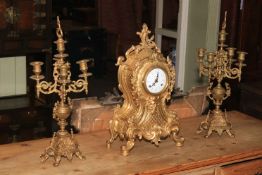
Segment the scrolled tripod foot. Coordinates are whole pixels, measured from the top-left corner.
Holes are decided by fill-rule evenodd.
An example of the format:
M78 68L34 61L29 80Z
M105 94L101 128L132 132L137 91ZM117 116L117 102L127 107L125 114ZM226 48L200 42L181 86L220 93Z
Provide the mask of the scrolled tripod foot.
M211 129L209 129L207 133L208 134L203 137L207 138L211 135L213 130Z
M112 148L111 147L112 142L111 144L110 141L108 141L106 142L107 148L108 149Z
M134 146L135 144L133 138L132 140L128 140L126 145L122 146L121 148L121 152L123 156L128 156L129 153Z
M199 134L205 130L209 129L208 128L208 122L206 121L202 121L204 122L201 122L199 127L196 132L198 134Z
M230 129L227 129L226 132L230 137L234 138L235 136L231 131Z
M77 157L81 160L85 160L86 158L79 149L75 152L76 157Z

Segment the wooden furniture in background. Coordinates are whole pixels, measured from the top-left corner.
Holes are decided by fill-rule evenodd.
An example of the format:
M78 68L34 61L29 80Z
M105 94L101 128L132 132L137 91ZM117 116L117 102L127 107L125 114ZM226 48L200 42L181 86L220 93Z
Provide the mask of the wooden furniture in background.
M0 144L5 144L13 142L19 142L21 141L37 139L49 137L52 135L51 129L52 112L52 108L48 108L48 107L40 103L30 101L30 99L24 96L14 98L0 99ZM0 168L1 170L1 165Z
M50 33L51 1L49 0L22 0L24 1L16 0L2 0L0 3L0 56L4 56L25 55L31 53L42 52L42 49L46 49L49 48L51 43L49 39L51 39Z
M45 139L5 145L0 145L0 174L32 175L61 174L77 174L100 175L110 174L111 175L137 174L152 175L160 174L215 175L233 175L238 174L253 175L262 173L262 134L262 121L253 118L235 111L229 113L229 118L232 122L236 136L235 138L231 138L225 135L221 137L215 134L207 139L195 133L200 121L202 117L187 118L180 120L181 126L181 133L186 139L184 146L180 148L175 147L174 142L170 139L164 140L159 147L149 144L144 141L137 141L138 146L136 146L128 157L124 157L120 155L119 146L124 142L117 141L113 144L110 150L107 149L105 141L109 138L109 132L95 132L87 134L81 134L76 136L80 143L81 149L86 157L86 160L80 160L76 159L73 163L63 159L59 167L53 167L51 159L41 165L39 156L45 146L48 145L49 139Z
M50 50L51 46L51 0L0 0L0 59L3 58L17 56L26 56L26 76L27 78L24 83L26 84L26 93L21 96L14 96L0 99L0 144L7 143L14 141L21 141L50 136L51 131L48 130L51 128L51 110L46 106L35 101L34 85L32 85L28 75L31 75L32 70L28 63L35 59L45 62L44 72L47 73L47 80L52 74L50 67L52 66L52 62ZM24 67L18 67L18 69L24 69ZM10 88L13 88L13 84L10 84Z
M88 98L84 98L76 99L72 99L73 109L71 117L71 123L81 134L84 133L105 130L109 130L109 121L113 118L114 109L117 105L102 105L96 97L90 97ZM172 99L168 106L168 110L169 109L176 112L178 117L179 118L183 118L196 117L200 115L207 110L208 104L206 97L206 85L201 87L195 87L191 89L190 93L183 97Z
M262 119L262 81L258 81L256 82L246 83L242 83L240 89L241 87L241 93L240 110L249 115L251 115L260 119Z
M51 33L51 0L0 0L0 59L1 57L18 56L26 56L27 75L30 75L32 71L28 63L36 59L44 62L45 64L44 70L47 74L46 78L48 79L52 74L50 67L52 66L51 51L52 38ZM34 88L32 88L31 81L29 81L29 76L27 76L27 87L28 91L32 94L34 93Z
M227 28L227 32L230 33L227 38L226 44L235 47L239 50L245 51L248 53L246 57L245 63L248 67L244 67L243 70L241 82L245 84L242 87L238 86L236 82L231 83L232 94L230 99L226 100L227 109L237 109L252 114L246 110L251 110L249 109L243 109L243 107L251 105L250 96L244 96L250 94L257 94L254 96L254 101L258 101L262 98L261 94L257 91L251 92L258 86L257 81L261 81L262 77L262 16L262 0L221 0L221 9L220 24L222 23L224 11L228 12ZM258 112L259 108L256 108L252 115L260 115ZM256 106L255 102L252 102L252 105ZM250 99L247 102L246 99Z

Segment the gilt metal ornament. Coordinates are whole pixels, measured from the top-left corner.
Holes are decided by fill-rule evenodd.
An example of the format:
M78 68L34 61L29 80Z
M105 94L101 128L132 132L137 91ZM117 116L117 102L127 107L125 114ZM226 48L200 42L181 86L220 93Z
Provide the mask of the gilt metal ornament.
M116 65L119 66L118 73L119 88L123 95L124 101L122 105L118 105L114 110L113 119L110 121L109 125L111 136L107 143L108 149L117 137L127 140L127 143L121 147L122 155L127 156L132 148L134 147L136 138L150 141L158 146L161 139L165 138L169 136L176 142L176 146L183 146L184 138L178 136L180 130L177 116L174 111L167 110L166 101L170 99L172 90L175 83L175 70L171 60L169 58L165 59L153 40L153 36L149 38L150 31L145 23L141 32L137 32L141 40L140 44L133 46L125 52L125 57L121 56L119 57Z
M59 18L57 16L57 25L56 34L58 38L54 43L57 45L57 49L58 53L53 56L55 61L53 70L53 74L54 82L40 81L45 77L41 73L41 66L43 63L38 61L29 63L33 66L34 75L29 78L36 80L37 84L36 85L37 96L39 97L40 93L46 94L57 93L61 99L55 103L53 110L53 117L58 123L60 127L59 131L55 132L53 135L50 146L45 149L44 153L40 155L42 161L46 161L50 157L54 157L54 166L58 166L60 162L62 157L72 160L74 155L80 159L84 159L84 157L79 149L79 145L74 137L73 132L69 133L65 128L67 125L67 119L70 115L72 110L72 104L70 98L66 96L70 92L80 92L85 91L86 95L88 92L88 82L87 78L92 74L88 72L87 59L78 61L79 66L82 73L77 81L71 81L70 63L65 60L68 56L65 52L65 42L63 38L63 31L62 31Z
M228 83L225 82L225 86L222 86L222 81L225 78L234 79L238 78L239 82L241 79L242 67L246 65L244 63L246 52L240 51L237 52L238 56L238 61L236 64L234 59L235 53L236 48L231 47L227 47L225 43L226 39L226 17L227 13L225 11L225 15L221 30L219 33L219 49L214 52L210 52L206 53L206 49L200 47L198 50L199 76L204 75L208 77L209 85L207 91L207 95L213 102L215 106L215 109L209 111L207 116L205 120L201 122L200 126L197 132L200 133L205 130L207 130L207 135L204 137L209 137L213 132L217 132L220 136L225 131L229 136L234 137L234 135L231 131L231 124L228 120L226 110L224 113L220 108L220 107L225 99L227 99L231 94L231 89Z

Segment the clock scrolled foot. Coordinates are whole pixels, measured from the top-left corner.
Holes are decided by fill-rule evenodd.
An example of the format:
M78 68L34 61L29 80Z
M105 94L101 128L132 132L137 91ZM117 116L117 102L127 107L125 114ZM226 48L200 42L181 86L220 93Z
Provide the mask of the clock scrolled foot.
M111 147L112 143L113 143L117 136L117 134L114 134L113 136L112 134L110 139L106 141L107 147L109 150Z
M110 132L111 134L111 135L110 139L106 141L107 147L109 149L110 149L112 144L117 137L118 137L118 133L114 131ZM111 131L111 130L110 129L110 131Z
M108 141L106 141L107 149L110 149L111 147L112 141L111 143L108 139Z
M183 146L183 144L185 140L183 137L177 135L179 135L179 130L180 132L179 126L176 124L174 125L170 128L171 133L170 135L176 144L177 147L179 147Z
M177 147L182 147L184 144L185 138L177 135L177 133L172 133L172 136L175 143Z
M127 141L127 144L122 146L121 148L121 152L123 156L128 156L129 153L134 146L135 144L134 139L131 139Z
M118 133L119 127L119 121L117 120L110 120L109 123L109 127L110 135L111 135L109 140L106 141L107 147L109 150L111 147L111 145L118 136L120 134Z

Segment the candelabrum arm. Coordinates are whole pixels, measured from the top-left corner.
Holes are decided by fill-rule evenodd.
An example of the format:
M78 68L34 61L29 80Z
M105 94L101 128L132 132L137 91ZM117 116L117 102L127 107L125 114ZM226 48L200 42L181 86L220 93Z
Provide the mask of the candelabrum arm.
M37 86L36 84L37 93L37 97L39 97L40 93L47 94L55 93L59 93L59 91L57 89L57 82L53 83L44 81L39 82L41 81L37 80Z
M225 72L225 76L230 79L234 79L238 78L240 82L241 78L241 68L233 68L231 69L227 69Z
M84 79L80 79L76 81L71 81L73 82L69 85L67 90L66 91L67 93L72 92L80 92L84 90L85 90L86 95L88 92L88 86L87 77L84 77Z
M202 62L202 64L200 64L199 69L199 76L201 77L203 74L205 76L209 76L210 72L209 66L205 66Z
M225 95L223 98L223 100L227 99L231 94L231 89L228 83L225 83L226 94Z
M207 89L207 95L213 102L214 100L214 99L212 95L212 88L213 84L211 81Z

